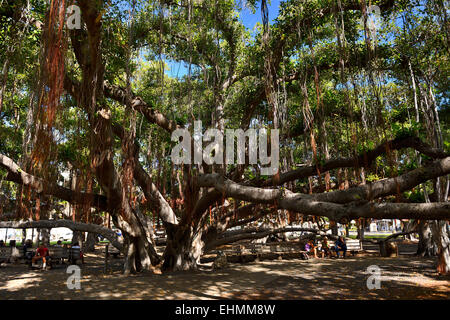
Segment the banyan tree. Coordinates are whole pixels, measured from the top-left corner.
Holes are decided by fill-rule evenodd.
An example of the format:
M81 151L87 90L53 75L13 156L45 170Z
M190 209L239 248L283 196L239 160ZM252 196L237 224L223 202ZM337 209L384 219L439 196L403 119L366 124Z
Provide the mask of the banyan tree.
M399 219L420 234L420 254L437 254L439 273L450 272L449 138L449 43L448 1L285 0L280 3L278 16L270 16L267 1L203 0L45 0L3 0L0 9L0 178L0 227L34 227L44 229L63 226L78 232L104 235L126 255L124 273L146 270L185 270L195 268L201 256L220 245L303 229L288 226L299 221L327 222L330 227L355 221L361 227L371 219ZM279 131L279 158L275 175L262 175L265 163L249 164L253 151L247 143L242 161L212 163L200 157L200 163L175 163L171 155L176 142L171 135L179 129L188 129L195 146L194 127L199 120L205 130L212 127L224 135L227 129ZM162 256L155 251L154 226L165 228L168 243ZM239 14L261 11L261 20L252 30L243 24ZM109 219L123 233L123 242L106 226ZM267 134L269 147L274 143Z

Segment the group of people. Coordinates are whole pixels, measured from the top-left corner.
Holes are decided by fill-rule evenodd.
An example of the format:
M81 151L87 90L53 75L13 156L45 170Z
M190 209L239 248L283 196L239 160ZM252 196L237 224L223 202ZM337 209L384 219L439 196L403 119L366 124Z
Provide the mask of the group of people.
M38 248L34 251L29 249L33 248L33 241L29 239L23 242L23 257L26 261L31 262L31 266L35 266L36 268L38 262L42 261L44 269L49 262L50 255L50 251L44 243L40 243ZM80 259L84 265L84 256L80 246L76 241L69 247L75 249L80 249ZM68 250L69 248L68 244L63 244L62 241L57 241L56 247L60 247L64 248ZM5 247L6 245L4 241L0 239L0 247Z
M38 248L34 253L27 250L28 248L32 248L33 245L31 240L26 240L24 246L24 254L26 259L29 260L31 259L31 266L36 266L36 262L43 261L43 268L45 268L48 262L50 257L50 253L48 248L46 247L44 243L40 243ZM80 258L83 264L85 263L83 254L80 247L78 243L75 243L70 247L76 249L76 248L80 249ZM69 248L67 244L62 245L62 241L57 241L56 247Z
M318 258L318 254L320 253L322 258L329 257L330 259L335 251L337 258L341 257L340 256L340 252L343 251L343 257L346 257L347 248L346 243L344 237L340 236L338 238L335 242L334 245L330 247L327 236L324 236L321 241L321 246L316 246L313 239L308 241L305 245L305 251L314 256L314 258Z

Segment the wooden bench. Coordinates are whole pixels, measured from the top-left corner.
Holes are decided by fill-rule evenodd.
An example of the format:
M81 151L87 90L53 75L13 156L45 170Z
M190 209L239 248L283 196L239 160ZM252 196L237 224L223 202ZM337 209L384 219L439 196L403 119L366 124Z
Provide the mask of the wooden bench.
M25 253L24 251L24 255L25 257L26 263L30 263L31 259L31 257L33 257L36 251L36 248L27 248Z
M25 259L25 263L28 264L31 269L43 269L43 263L42 259L38 260L34 266L32 263L32 259L36 254L36 252L37 248L27 248L26 252L24 252ZM54 247L48 247L49 253L49 255L46 260L46 268L47 270L51 269L53 265L57 260L57 253L55 253ZM22 258L23 260L23 255Z
M68 259L69 263L73 264L77 264L77 261L80 260L81 260L80 253L80 248L69 248L68 251Z
M48 265L52 267L55 263L60 264L64 264L66 259L70 263L76 264L78 260L81 260L80 255L80 248L74 248L56 247L50 246L52 247L48 247L49 251L49 257L50 257ZM27 248L27 254L25 254L25 263L31 264L31 259L36 253L37 248ZM40 262L37 264L42 268L42 263Z
M346 239L347 252L349 252L354 256L363 250L362 246L362 242L358 239ZM337 253L336 252L333 245L333 249L332 252L335 253Z
M256 243L251 243L246 245L245 244L245 249L250 250L248 251L252 254L259 254L263 253L263 248L262 244Z
M254 261L255 259L270 260L284 258L298 258L305 259L306 253L298 242L275 242L267 244L253 243L228 245L220 247L220 250L226 255L229 262L241 262Z
M359 252L363 250L361 241L358 239L347 239L346 242L347 247L347 251L348 251L354 256Z
M65 259L69 260L69 250L68 248L58 247L50 247L49 250L49 255L54 263L55 262L56 262L60 264L63 264Z
M157 245L163 245L167 243L167 237L165 231L157 230L154 237L155 243Z
M232 248L232 253L236 255L241 255L243 252L243 246L239 245L234 245Z
M283 252L281 253L290 252L304 252L304 251L298 243L292 242L294 243L284 242L276 242L266 245L270 247L270 252Z
M307 258L306 253L307 252L303 250L301 245L297 242L275 242L265 245L270 249L266 251L276 255L277 255L278 259L289 258L299 258L303 259Z
M0 263L5 262L9 262L10 259L12 254L12 248L10 247L0 247Z

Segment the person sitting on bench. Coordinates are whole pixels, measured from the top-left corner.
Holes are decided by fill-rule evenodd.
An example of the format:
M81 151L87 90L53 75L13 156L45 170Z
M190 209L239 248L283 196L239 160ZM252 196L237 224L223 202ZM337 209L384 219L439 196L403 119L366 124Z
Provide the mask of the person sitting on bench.
M331 251L328 243L328 239L325 235L321 243L321 248L320 250L322 254L322 258L324 258L326 254L326 256L331 257Z
M45 270L46 266L48 260L49 262L49 251L47 247L42 243L41 243L36 251L36 255L32 258L32 266L34 266L36 262L36 261L41 260L43 261L43 267Z
M344 238L341 236L340 235L338 239L335 243L335 249L337 257L337 258L341 257L339 255L339 251L343 251L343 256L345 259L346 255L347 247Z
M317 253L317 249L314 244L313 240L309 240L306 244L305 247L305 251L306 251L311 254L312 253L314 254L314 258L318 258Z
M72 244L71 248L75 249L79 249L80 251L80 256L79 256L82 262L82 264L85 264L84 260L84 256L80 246L78 243L79 242L74 242L76 243Z

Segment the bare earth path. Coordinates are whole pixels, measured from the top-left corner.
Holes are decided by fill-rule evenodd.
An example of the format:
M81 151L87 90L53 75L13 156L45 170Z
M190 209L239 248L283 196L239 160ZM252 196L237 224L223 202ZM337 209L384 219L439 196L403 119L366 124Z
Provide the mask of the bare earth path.
M436 273L434 267L435 260L406 256L395 258L383 258L371 256L360 256L353 258L341 259L281 260L255 262L244 264L230 264L227 268L213 272L206 267L203 271L157 275L143 274L125 277L120 274L121 259L113 260L112 270L107 274L103 274L103 258L99 255L89 254L86 260L87 264L82 267L81 290L69 290L66 285L68 275L65 267L58 267L49 271L31 271L22 265L8 265L0 267L0 299L188 299L365 299L450 299L450 277L439 277ZM377 265L382 269L381 290L368 290L366 284L368 276L365 269L372 265Z

